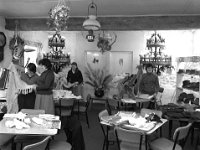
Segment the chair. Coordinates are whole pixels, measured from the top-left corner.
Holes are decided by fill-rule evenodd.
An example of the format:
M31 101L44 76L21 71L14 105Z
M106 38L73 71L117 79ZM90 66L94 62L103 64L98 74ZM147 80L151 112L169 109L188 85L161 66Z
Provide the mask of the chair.
M110 115L114 114L120 110L120 102L118 100L114 99L108 99L107 102L108 112Z
M23 143L29 143L31 141L36 141L40 140L44 138L44 136L30 135L31 136L27 135L16 135L14 138L14 143L16 144L20 144L21 146L21 150L23 146ZM29 115L34 115L45 114L45 110L37 109L38 110L34 109L21 109L21 112L24 113L28 114Z
M103 149L104 150L104 149L106 145L106 150L108 149L109 145L115 142L116 142L116 137L114 131L114 129L107 125L101 123L101 118L105 116L109 116L109 114L107 110L104 110L100 112L98 116L98 118L100 125L101 128L104 136Z
M51 140L48 146L49 150L71 150L72 148L71 144L65 141Z
M48 136L44 138L40 141L29 145L28 145L23 148L23 150L46 150L46 148L51 137L52 136Z
M85 101L78 101L75 105L73 109L73 113L77 113L78 114L78 118L79 118L79 114L81 114L85 115L86 119L86 121L89 129L89 123L88 114L87 110L88 112L88 108L90 104L91 100L91 96L92 95L88 94L86 99L87 99L86 103Z
M131 130L124 129L120 127L116 126L114 129L116 134L118 146L119 150L144 150L146 149L145 144L145 136L141 131Z
M189 132L190 128L192 125L192 123L190 123L186 126L182 127L178 127L175 131L173 137L173 141L167 139L163 137L161 138L159 138L149 143L150 147L151 150L182 150L186 142Z
M55 102L55 114L60 116L60 118L64 117L68 117L72 115L74 104L74 99L65 99L61 98L61 100L60 98L56 104Z

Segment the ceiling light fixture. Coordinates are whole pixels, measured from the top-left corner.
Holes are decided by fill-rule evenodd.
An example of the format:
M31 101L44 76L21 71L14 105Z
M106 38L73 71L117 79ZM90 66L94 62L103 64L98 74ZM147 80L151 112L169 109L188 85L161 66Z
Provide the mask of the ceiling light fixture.
M88 9L88 15L87 19L83 22L83 28L86 30L91 30L96 31L94 30L99 30L101 26L99 22L96 20L97 16L97 5L93 2L89 4ZM94 14L91 14L91 11L94 10Z

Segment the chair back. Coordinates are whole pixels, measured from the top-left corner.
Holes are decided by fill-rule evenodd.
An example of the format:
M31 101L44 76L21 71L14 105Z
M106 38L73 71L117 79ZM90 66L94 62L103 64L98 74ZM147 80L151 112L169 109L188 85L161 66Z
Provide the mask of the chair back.
M162 111L149 109L143 108L142 108L140 112L142 116L145 116L145 114L155 113L157 115L161 118L162 118Z
M119 101L115 99L108 99L107 102L108 109L108 113L111 115L116 113L116 112L120 110L119 103Z
M130 150L135 149L140 150L144 150L145 148L145 136L142 132L134 130L129 130L122 128L118 126L116 126L115 129L114 128L116 134L117 140L118 145L119 149L123 149L123 147L127 147L126 146L130 148Z
M60 117L65 116L71 116L72 114L73 109L74 105L74 100L72 99L61 99L60 98L59 103L56 107L56 114L60 115Z
M86 103L85 108L86 106L86 112L91 103L91 95L89 93L86 98Z
M99 113L98 118L100 125L101 128L103 133L104 137L106 137L106 130L105 126L101 123L101 117L108 116L109 116L109 114L107 110L105 110L107 109L103 110Z
M52 136L48 136L46 137L42 140L42 141L28 145L23 148L23 150L45 150L51 137Z
M82 101L75 101L74 104L74 110L75 112L78 111L78 105L80 109L81 108L79 111L84 112L86 112L91 102L91 96L89 93L86 98L86 101L80 100Z
M173 137L174 143L174 149L175 147L177 142L182 141L180 140L184 140L182 147L183 145L184 147L185 142L187 139L189 132L190 129L192 125L192 123L188 123L188 125L187 126L179 127L175 130Z
M34 115L45 114L45 110L39 109L21 109L21 112L24 113L28 114L29 115Z

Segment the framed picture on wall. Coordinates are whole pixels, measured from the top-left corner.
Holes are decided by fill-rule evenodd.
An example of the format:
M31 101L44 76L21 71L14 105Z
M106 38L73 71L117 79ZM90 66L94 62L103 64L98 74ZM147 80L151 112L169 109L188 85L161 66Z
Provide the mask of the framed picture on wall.
M128 74L132 74L133 68L133 52L131 51L110 51L110 57L109 55L110 61L110 69L109 69L112 74L124 74L124 73Z
M131 51L114 51L104 52L103 54L99 51L86 51L86 65L89 64L92 68L99 69L105 69L109 71L109 73L114 75L118 74L122 74L126 73L128 74L132 74L133 68L133 52Z
M109 69L108 65L109 63L109 57L108 53L103 53L103 54L99 51L86 51L85 53L86 65L89 64L92 68L99 69Z

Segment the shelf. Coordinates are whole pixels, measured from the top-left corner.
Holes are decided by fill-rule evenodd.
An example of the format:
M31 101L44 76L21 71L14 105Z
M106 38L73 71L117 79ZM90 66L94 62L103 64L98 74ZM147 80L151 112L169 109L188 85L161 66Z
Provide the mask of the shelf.
M195 91L191 89L185 88L182 87L183 83L183 81L189 80L190 83L198 83L200 80L200 71L198 69L200 66L200 56L193 56L189 57L181 57L177 58L177 66L180 67L176 69L178 69L176 83L176 96L177 100L180 94L180 93L184 92L188 94L193 94L195 98L200 98L200 89L199 91ZM195 85L196 89L197 87L199 85Z
M180 87L177 87L177 89L181 90L186 93L188 94L192 94L196 97L199 97L200 95L199 91L196 91L184 88Z

